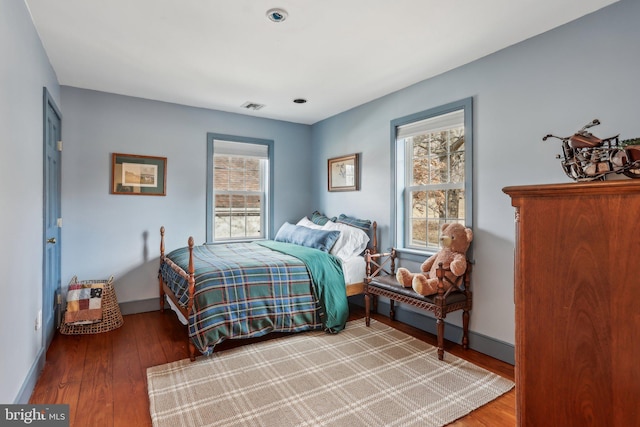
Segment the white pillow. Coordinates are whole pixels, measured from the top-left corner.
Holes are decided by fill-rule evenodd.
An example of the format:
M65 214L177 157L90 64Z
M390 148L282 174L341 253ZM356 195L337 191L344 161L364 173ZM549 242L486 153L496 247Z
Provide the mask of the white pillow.
M295 225L316 229L322 229L323 227L315 223L310 220L305 216Z
M321 227L323 230L340 230L340 236L331 249L330 253L338 257L343 260L347 260L361 253L365 250L370 239L368 235L363 230L340 223L335 223L330 221Z

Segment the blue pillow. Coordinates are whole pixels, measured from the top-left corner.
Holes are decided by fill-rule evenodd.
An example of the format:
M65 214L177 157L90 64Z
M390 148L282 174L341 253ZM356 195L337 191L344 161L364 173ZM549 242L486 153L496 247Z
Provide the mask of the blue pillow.
M365 220L359 219L352 217L350 217L344 214L340 214L336 221L336 222L345 224L361 229L366 232L370 229L371 225L371 220Z
M334 230L330 231L317 229L313 229L302 226L295 225L285 222L281 227L273 240L287 243L291 243L312 248L318 249L324 252L329 252L340 236L340 231Z

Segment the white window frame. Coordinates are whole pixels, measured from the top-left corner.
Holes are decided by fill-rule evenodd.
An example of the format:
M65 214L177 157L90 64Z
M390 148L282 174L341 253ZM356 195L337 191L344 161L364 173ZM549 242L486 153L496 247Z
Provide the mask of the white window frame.
M411 210L409 196L412 187L408 186L410 175L406 163L405 142L404 138L398 138L400 128L405 132L412 124L419 125L419 122L429 119L436 119L441 116L457 111L463 111L465 143L464 155L465 165L464 197L465 207L464 225L473 229L473 124L472 97L461 100L393 120L391 124L391 143L392 199L391 203L392 209L391 215L392 221L392 244L398 251L423 257L437 252L438 248L434 246L427 246L423 248L409 245L410 239L410 224L409 217ZM446 190L453 187L448 184L444 184L441 188ZM467 256L472 257L470 248Z
M213 133L207 133L207 157L206 234L206 243L213 243L235 241L246 241L272 238L273 234L272 224L273 212L273 188L274 176L273 157L273 141L269 140L238 136ZM214 158L216 142L239 144L255 144L266 146L267 156L261 167L261 189L260 194L264 196L261 200L261 224L259 237L244 237L215 239L215 196L216 192L214 186ZM248 195L256 193L249 191L245 192L241 191L236 194ZM242 155L243 147L238 145L239 155ZM224 192L229 195L237 192Z

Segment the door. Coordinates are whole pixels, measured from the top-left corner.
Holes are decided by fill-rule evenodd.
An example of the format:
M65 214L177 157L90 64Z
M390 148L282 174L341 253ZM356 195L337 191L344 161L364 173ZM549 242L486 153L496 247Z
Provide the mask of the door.
M61 116L54 102L45 87L44 92L44 225L43 291L42 310L43 344L47 349L52 339L57 325L57 302L61 289L61 228L62 224L61 211L61 141Z

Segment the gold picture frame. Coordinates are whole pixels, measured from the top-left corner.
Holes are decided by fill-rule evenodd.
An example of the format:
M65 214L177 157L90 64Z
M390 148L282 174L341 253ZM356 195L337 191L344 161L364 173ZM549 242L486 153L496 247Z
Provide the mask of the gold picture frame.
M167 157L162 157L148 156L118 153L112 153L111 184L111 194L128 195L139 195L162 196L166 196L166 173Z
M332 192L343 191L359 191L359 167L358 154L352 154L350 155L328 159L328 191Z

